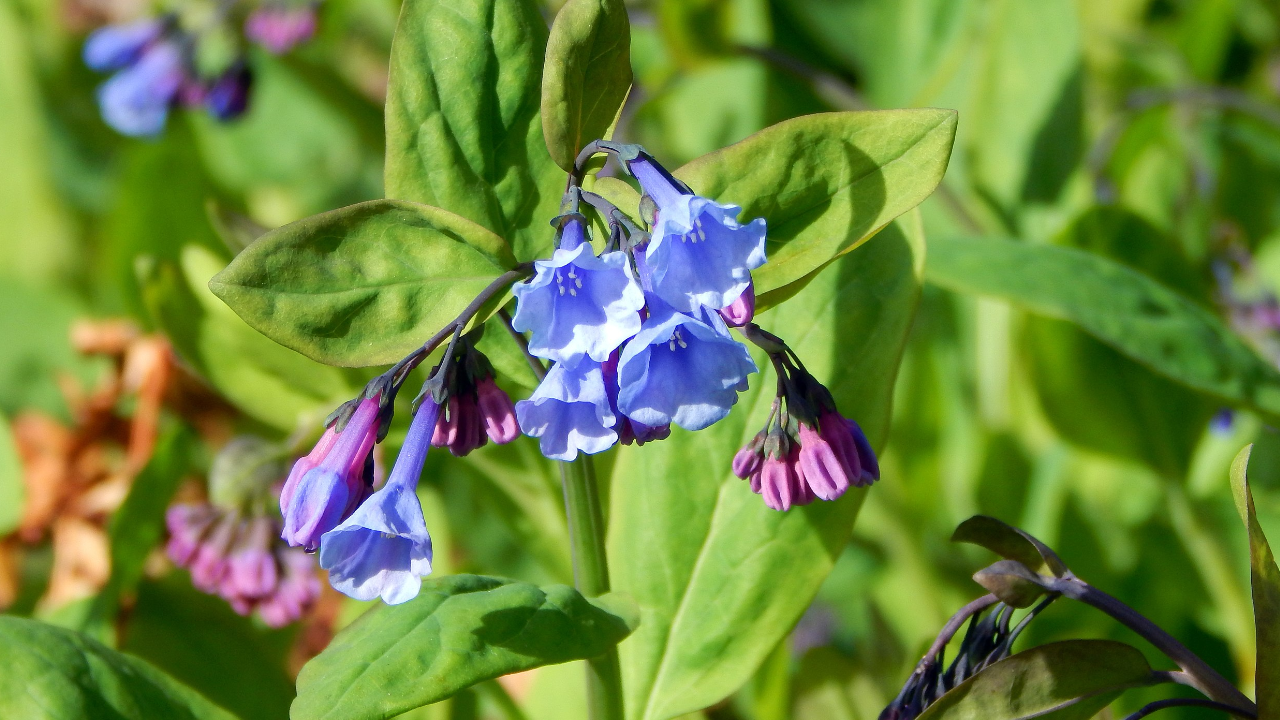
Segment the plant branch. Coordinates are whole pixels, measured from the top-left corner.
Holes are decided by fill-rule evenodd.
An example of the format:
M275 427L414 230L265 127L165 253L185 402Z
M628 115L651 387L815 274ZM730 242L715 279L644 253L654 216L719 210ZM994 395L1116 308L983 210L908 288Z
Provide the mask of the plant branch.
M610 587L605 544L605 527L593 462L589 455L580 454L575 461L560 463L573 563L575 587L585 596L594 597L608 592ZM603 655L588 660L587 677L589 716L591 720L623 720L623 700L617 651L615 646Z
M540 359L531 354L528 348L528 341L520 332L516 331L512 323L512 318L505 308L498 310L498 315L506 329L522 352L535 376L540 381L545 378L547 370Z
M1097 608L1140 635L1177 664L1184 671L1186 678L1185 684L1198 690L1213 700L1248 713L1256 713L1256 705L1231 683L1166 631L1119 600L1073 576L1049 579L1041 584L1045 588Z
M1198 707L1221 711L1234 716L1256 720L1257 716L1255 713L1246 711L1228 704L1208 700L1191 698L1176 698L1153 702L1126 717L1125 720L1139 720L1163 709L1177 707Z

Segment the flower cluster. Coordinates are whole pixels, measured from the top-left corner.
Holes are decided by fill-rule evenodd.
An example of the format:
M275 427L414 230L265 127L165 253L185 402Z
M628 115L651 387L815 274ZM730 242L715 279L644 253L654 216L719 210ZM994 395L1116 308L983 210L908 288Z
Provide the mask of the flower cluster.
M861 427L854 421L840 415L830 392L807 371L796 355L777 338L752 325L747 325L746 332L769 350L770 358L779 376L778 390L764 428L733 459L733 471L740 479L749 480L752 491L761 495L768 507L785 511L794 505L807 505L815 499L833 500L843 495L851 486L866 487L879 479L878 461Z
M518 303L512 326L530 334L529 352L555 363L531 397L516 404L520 428L539 440L544 456L571 461L579 452L598 453L618 442L639 443L666 438L672 423L689 430L701 430L726 416L756 367L744 345L730 336L728 325L749 322L755 305L750 271L765 263L765 223L761 218L742 226L736 219L741 209L697 196L637 147L626 147L621 154L654 207L653 234L615 222L615 237L625 228L626 243L613 238L598 256L587 238L587 219L577 211L580 199L601 200L572 187L567 197L568 212L557 218L557 247L550 260L536 262L534 278L513 288Z
M409 369L422 359L420 353L371 382L362 395L346 404L330 418L329 425L311 453L295 462L280 496L280 507L285 520L281 536L288 544L319 554L320 564L337 590L360 600L380 598L392 605L416 597L423 577L431 572L432 546L416 491L428 450L432 445L448 447L454 455L463 455L491 440L499 444L511 441L517 435L512 400L494 383L490 362L473 347L472 340L455 337L439 366L435 367L408 429L401 451L384 485L374 490L372 447L384 437L390 423L395 396Z
M203 592L220 595L242 616L255 612L271 627L281 627L299 619L320 595L320 582L316 576L314 560L302 551L289 548L277 540L279 521L265 515L249 516L208 503L172 505L165 516L170 537L167 547L168 555L176 564L189 570L193 584Z
M218 120L227 121L239 117L247 110L253 77L243 48L220 60L208 60L209 56L227 53L201 52L204 38L217 35L214 29L219 23L201 22L198 32L186 28L181 12L100 28L89 36L82 52L86 65L96 71L114 73L98 88L98 101L104 121L120 133L132 136L154 136L163 130L172 107L203 108ZM312 4L269 3L252 9L243 23L246 37L274 53L282 53L313 36L316 26L316 7ZM224 20L236 3L226 3L219 7L218 20Z

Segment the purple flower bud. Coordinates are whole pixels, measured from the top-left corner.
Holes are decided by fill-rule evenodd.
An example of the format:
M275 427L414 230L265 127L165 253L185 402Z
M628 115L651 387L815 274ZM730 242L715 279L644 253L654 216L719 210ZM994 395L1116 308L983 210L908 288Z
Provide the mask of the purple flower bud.
M728 326L733 327L743 327L754 319L755 305L755 296L753 283L749 280L747 286L740 296L727 306L718 311Z
M818 498L830 501L842 496L850 484L850 478L844 464L823 436L813 426L802 422L799 427L799 462L808 486Z
M229 121L242 115L248 107L249 95L252 84L252 74L248 66L242 61L237 61L212 83L204 98L204 104L212 116L221 121Z
M733 473L739 478L744 480L749 478L760 470L764 462L763 453L756 447L754 442L738 450L733 459L732 466Z
M110 25L96 30L87 38L83 50L83 58L86 65L93 70L101 72L116 70L135 63L140 57L147 46L160 38L164 30L164 22L154 18L149 18L122 25Z
M185 566L192 561L202 539L218 515L212 506L205 504L194 505L178 504L170 507L166 512L166 526L170 536L167 546L167 554L174 563L180 566Z
M272 53L278 55L287 52L297 45L309 39L314 35L317 25L316 11L313 5L289 6L268 5L254 10L245 21L245 35Z
M788 459L770 455L764 460L760 473L760 492L767 506L775 510L784 511L789 509L793 503L793 496L798 483L796 477L794 464Z
M223 587L222 594L230 599L234 597L250 599L258 599L271 593L277 584L277 570L272 548L275 531L274 523L264 515L245 522L230 551L227 575Z
M455 395L447 399L444 410L439 415L431 440L431 445L435 447L448 447L456 442L458 434L459 401Z
M519 429L513 402L507 394L497 386L491 376L481 381L476 388L479 408L481 412L489 439L498 444L506 444L518 437Z
M320 581L316 576L314 559L302 551L294 549L281 549L277 554L280 578L273 593L260 602L257 607L258 613L267 625L273 627L282 627L298 620L319 597L321 589Z
M189 568L193 585L205 593L217 593L228 571L228 563L227 556L237 528L238 522L232 514L224 514L217 519L212 529L198 546L189 564Z
M846 419L845 423L854 442L861 465L858 486L869 486L880 478L880 470L876 455L860 426L854 420Z
M318 465L304 473L286 503L282 503L282 512L285 521L282 536L290 545L312 549L317 547L321 536L350 515L364 498L365 483L363 473L366 459L374 443L378 427L379 400L372 398L362 400L345 427Z
M447 445L452 455L459 457L466 456L472 451L482 446L488 441L484 431L484 420L480 412L475 395L464 394L451 399L450 408L454 407L453 400L457 400L456 434L452 442Z

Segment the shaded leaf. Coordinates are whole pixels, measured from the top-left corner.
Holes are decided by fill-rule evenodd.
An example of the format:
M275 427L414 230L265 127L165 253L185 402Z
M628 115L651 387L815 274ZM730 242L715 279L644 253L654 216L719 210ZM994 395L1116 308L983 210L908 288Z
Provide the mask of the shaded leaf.
M631 83L630 30L626 8L622 0L569 0L558 12L548 40L542 83L542 126L548 150L557 164L566 171L571 171L578 152L589 142L605 137L620 111Z
M142 660L115 651L77 633L30 620L7 616L0 616L0 690L0 713L6 717L36 720L43 719L82 718L86 720L153 720L157 718L172 718L176 720L231 720L233 716Z
M952 290L1001 297L1036 314L1072 321L1099 339L1160 374L1231 403L1250 406L1274 417L1280 414L1280 372L1261 358L1212 314L1154 280L1105 258L1071 249L992 239L946 239L931 241L926 275L929 281Z
M473 575L459 575L426 580L417 598L398 606L381 606L366 613L337 635L327 649L304 666L298 680L298 695L290 715L296 720L319 718L383 718L443 699L480 681L536 667L598 656L628 635L637 623L631 603L615 594L589 600L568 586L554 585L542 588L527 583Z
M1231 465L1231 485L1237 509L1247 529L1250 549L1250 569L1257 652L1255 684L1257 691L1256 700L1259 720L1273 720L1280 717L1280 572L1273 553L1258 521L1247 475L1249 457L1253 446L1249 445L1240 451Z
M674 172L696 192L719 201L743 206L742 219L762 217L768 222L767 264L753 273L757 294L764 294L799 280L858 245L932 193L946 170L956 129L956 114L950 110L927 109L816 114L784 121L731 146L698 158Z
M403 4L392 47L386 117L386 197L430 204L465 217L509 240L518 258L526 260L548 253L553 236L545 222L557 213L566 177L548 155L540 118L541 84L547 30L536 4L530 0L412 0Z
M972 579L1006 604L1016 608L1028 608L1046 591L1039 585L1037 576L1020 562L1009 560L1002 560L975 573Z
M279 343L322 363L344 366L365 366L394 363L455 317L483 289L514 262L505 241L483 228L445 210L401 201L383 200L363 203L317 215L271 231L247 248L209 282L209 287L248 324Z
M919 716L920 720L1020 720L1050 716L1055 720L1088 720L1125 690L1151 683L1152 671L1141 652L1126 644L1104 640L1076 640L1048 644L1019 653L994 664L952 689Z
M673 428L671 438L648 447L621 447L612 476L609 539L611 581L639 603L643 623L620 649L628 718L661 720L715 704L745 682L805 610L846 545L865 492L854 488L841 499L775 513L730 471L732 457L762 426L773 398L775 378L753 375L734 412L726 419L696 434ZM914 213L886 229L874 241L835 262L787 303L756 316L761 326L782 336L831 390L843 415L858 419L877 448L887 435L890 400L899 359L918 299L923 244Z
M968 519L957 527L951 538L952 542L964 542L979 545L1007 559L1015 561L1034 571L1061 577L1067 572L1067 568L1054 551L1026 532L995 518L979 515Z

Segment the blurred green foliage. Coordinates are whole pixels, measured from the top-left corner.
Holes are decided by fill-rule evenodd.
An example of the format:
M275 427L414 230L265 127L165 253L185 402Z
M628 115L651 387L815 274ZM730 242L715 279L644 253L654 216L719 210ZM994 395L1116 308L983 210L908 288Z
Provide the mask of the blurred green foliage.
M955 253L973 236L1021 243L1019 259L1066 247L1120 267L1234 331L1274 367L1268 336L1238 322L1240 287L1280 295L1280 8L1262 0L647 0L630 3L634 83L614 137L643 144L673 167L791 117L827 110L936 107L959 109L959 135L944 184L920 209L927 279L930 241ZM1080 576L1144 612L1244 688L1254 683L1248 544L1233 504L1227 469L1238 447L1255 441L1251 478L1260 526L1280 538L1280 442L1272 408L1214 391L1126 350L1128 336L1108 337L1075 315L1046 311L1038 300L981 287L970 273L960 282L925 283L893 390L882 481L870 492L816 599L789 640L763 659L750 682L704 718L872 720L891 698L950 613L982 590L968 578L990 555L947 542L958 522L982 512L1024 527L1052 546ZM121 139L97 119L93 76L78 59L85 26L71 21L73 1L0 0L0 411L11 419L34 409L67 419L58 376L91 384L105 368L74 353L66 337L73 319L123 316L169 335L185 364L239 411L238 427L277 439L333 409L366 375L323 367L265 341L213 299L204 282L234 256L210 220L210 205L268 228L383 194L383 108L396 0L325 0L318 39L286 58L254 55L257 81L249 114L231 125L177 112L156 142ZM432 454L425 477L452 534L432 520L443 568L508 576L539 584L571 580L558 479L526 444L482 450L466 462ZM125 593L128 609L117 642L243 717L281 717L291 694L286 634L268 632L194 591L179 574L139 580L140 565ZM512 690L530 718L581 718L581 675L576 665L537 670L530 686ZM1057 603L1029 628L1028 642L1088 637L1143 643L1088 607ZM851 312L848 327L812 360L836 373L879 361ZM11 611L31 614L51 560L39 543L20 552L24 590ZM22 484L0 424L0 531L15 523ZM897 224L851 254L868 264L917 262ZM481 688L419 712L424 717L496 717L496 695ZM818 280L869 304L888 289L842 269ZM506 386L533 385L520 357L502 357L498 338L485 338ZM1117 716L1158 695L1141 689L1116 702ZM207 468L207 450L183 457L183 474ZM1212 414L1237 401L1231 424L1209 427ZM523 260L551 236L520 238ZM502 228L511 189L489 226ZM1200 718L1195 710L1170 710L1164 717ZM1003 265L1006 281L1031 264ZM691 507L715 506L717 498L692 498ZM413 185L409 168L393 181Z

